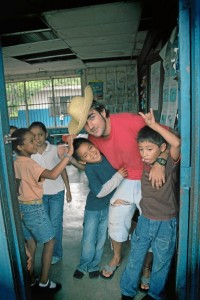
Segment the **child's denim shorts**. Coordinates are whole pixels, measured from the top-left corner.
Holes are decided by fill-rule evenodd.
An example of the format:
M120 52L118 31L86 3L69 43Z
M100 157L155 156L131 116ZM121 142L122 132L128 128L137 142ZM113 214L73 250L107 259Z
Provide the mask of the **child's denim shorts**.
M19 205L22 219L22 227L24 236L26 240L33 239L38 243L45 243L53 239L55 235L54 234L53 228L49 217L45 210L43 203L41 204L24 204L20 203Z

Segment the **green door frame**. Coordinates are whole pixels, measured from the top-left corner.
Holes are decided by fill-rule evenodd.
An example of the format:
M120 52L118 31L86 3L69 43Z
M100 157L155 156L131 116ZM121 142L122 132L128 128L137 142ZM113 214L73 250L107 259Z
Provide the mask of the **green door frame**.
M28 272L26 265L26 259L23 234L22 233L21 223L17 198L14 174L13 169L13 163L11 146L10 142L6 142L6 137L9 137L9 129L7 105L6 99L3 64L2 51L2 47L0 47L0 199L1 203L0 208L0 266L0 299L5 300L3 299L16 300L16 299L23 300L30 299L29 295Z

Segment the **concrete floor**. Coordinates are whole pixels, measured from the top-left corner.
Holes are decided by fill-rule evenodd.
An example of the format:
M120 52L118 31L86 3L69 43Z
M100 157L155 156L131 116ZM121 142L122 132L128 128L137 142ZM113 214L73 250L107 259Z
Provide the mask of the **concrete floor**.
M119 285L120 276L126 264L127 259L130 247L130 243L128 240L123 246L123 258L121 266L117 270L114 276L111 280L105 280L99 277L98 279L90 279L87 274L80 280L74 279L73 274L79 261L80 255L80 246L82 234L82 225L84 209L88 188L87 179L84 173L79 171L72 166L67 167L73 199L71 203L65 203L64 212L64 220L63 245L64 253L62 261L59 262L51 267L50 274L50 279L61 283L63 288L50 299L48 296L48 300L115 300L120 300L121 297ZM107 239L101 265L102 268L108 262L112 256L112 251L109 239ZM140 300L146 295L143 293L139 293L133 300ZM38 257L37 264L37 269L39 266L40 247L37 253ZM40 300L38 296L33 300ZM170 300L172 300L171 296Z

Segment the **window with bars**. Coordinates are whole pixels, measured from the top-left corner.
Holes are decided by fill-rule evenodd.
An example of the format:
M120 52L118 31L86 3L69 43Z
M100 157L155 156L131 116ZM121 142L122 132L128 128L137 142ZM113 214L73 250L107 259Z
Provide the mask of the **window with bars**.
M10 123L10 125L14 125L18 127L28 127L32 122L37 121L43 122L46 127L53 127L66 126L69 121L69 117L67 114L67 107L70 102L72 97L81 95L81 77L66 78L58 78L42 80L6 83L6 88L7 100Z

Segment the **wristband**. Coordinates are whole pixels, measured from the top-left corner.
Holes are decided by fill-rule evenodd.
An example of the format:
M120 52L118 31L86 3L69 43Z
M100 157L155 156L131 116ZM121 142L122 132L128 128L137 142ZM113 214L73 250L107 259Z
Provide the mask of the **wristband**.
M167 160L163 158L158 157L155 161L156 162L163 166L165 166L167 162Z
M64 157L65 157L69 158L70 162L72 158L72 156L71 156L66 153L64 153Z

